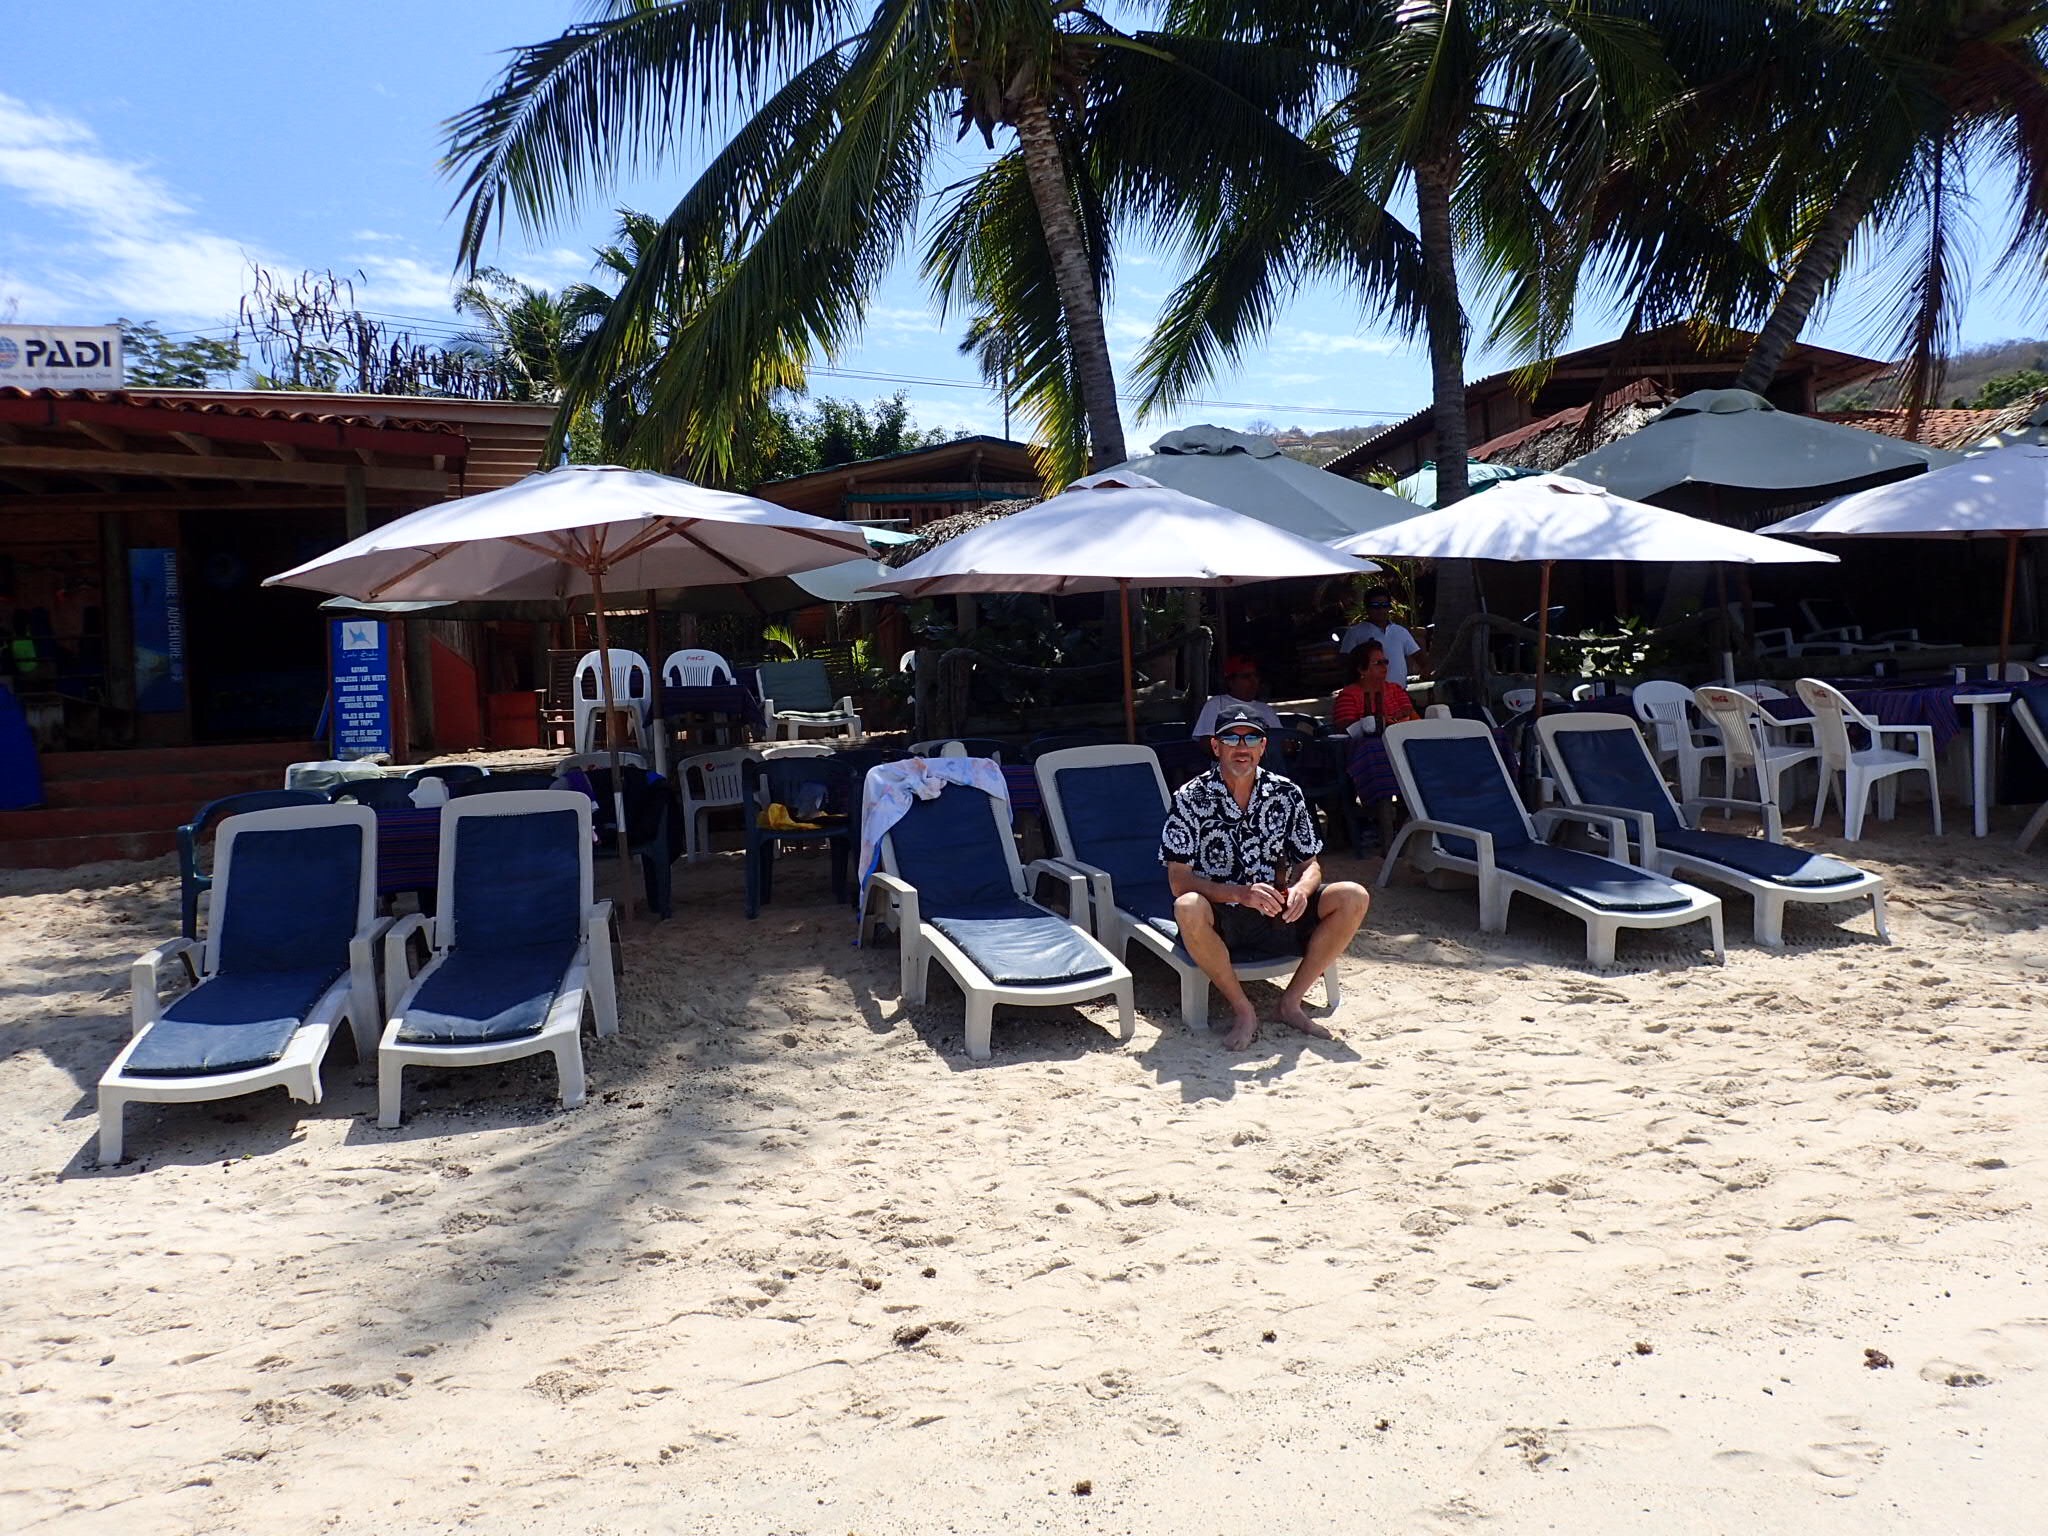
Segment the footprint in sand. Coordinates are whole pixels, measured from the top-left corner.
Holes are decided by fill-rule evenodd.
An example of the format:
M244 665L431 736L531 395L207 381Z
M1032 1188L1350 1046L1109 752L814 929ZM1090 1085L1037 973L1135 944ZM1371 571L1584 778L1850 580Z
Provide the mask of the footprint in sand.
M1847 1440L1838 1442L1815 1442L1796 1457L1800 1465L1837 1486L1828 1486L1826 1490L1844 1497L1856 1492L1856 1480L1879 1465L1885 1456L1885 1447L1878 1442L1866 1440Z

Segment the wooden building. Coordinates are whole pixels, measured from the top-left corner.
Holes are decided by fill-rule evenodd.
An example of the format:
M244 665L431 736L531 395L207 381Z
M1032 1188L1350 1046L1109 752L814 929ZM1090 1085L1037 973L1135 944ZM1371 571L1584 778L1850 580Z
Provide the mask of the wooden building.
M880 523L914 533L929 521L990 502L1040 497L1044 490L1028 444L992 436L971 436L932 446L821 469L810 474L756 486L752 494L786 508L847 521Z

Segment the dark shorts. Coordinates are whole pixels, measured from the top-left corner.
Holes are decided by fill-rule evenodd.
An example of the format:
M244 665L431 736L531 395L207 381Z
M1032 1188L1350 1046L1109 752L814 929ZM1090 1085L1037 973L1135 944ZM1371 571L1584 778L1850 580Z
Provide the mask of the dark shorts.
M1311 897L1302 916L1292 924L1239 903L1214 906L1217 931L1234 962L1298 957L1306 953L1311 936L1320 921L1321 887Z

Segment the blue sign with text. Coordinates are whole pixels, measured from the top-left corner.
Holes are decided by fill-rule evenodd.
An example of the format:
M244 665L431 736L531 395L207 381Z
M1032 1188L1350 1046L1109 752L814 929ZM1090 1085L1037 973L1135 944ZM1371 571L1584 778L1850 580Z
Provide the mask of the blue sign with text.
M333 734L335 757L346 760L391 752L392 728L388 627L380 621L352 618L332 621L333 699Z

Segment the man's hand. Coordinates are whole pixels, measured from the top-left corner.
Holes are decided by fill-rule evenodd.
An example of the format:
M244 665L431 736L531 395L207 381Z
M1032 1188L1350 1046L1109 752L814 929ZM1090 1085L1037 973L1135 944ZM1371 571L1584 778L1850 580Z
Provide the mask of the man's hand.
M1286 892L1284 908L1282 914L1283 920L1290 924L1299 921L1306 911L1313 892L1298 882Z
M1240 903L1269 916L1279 916L1287 905L1287 898L1272 885L1261 882L1241 886L1243 893Z

